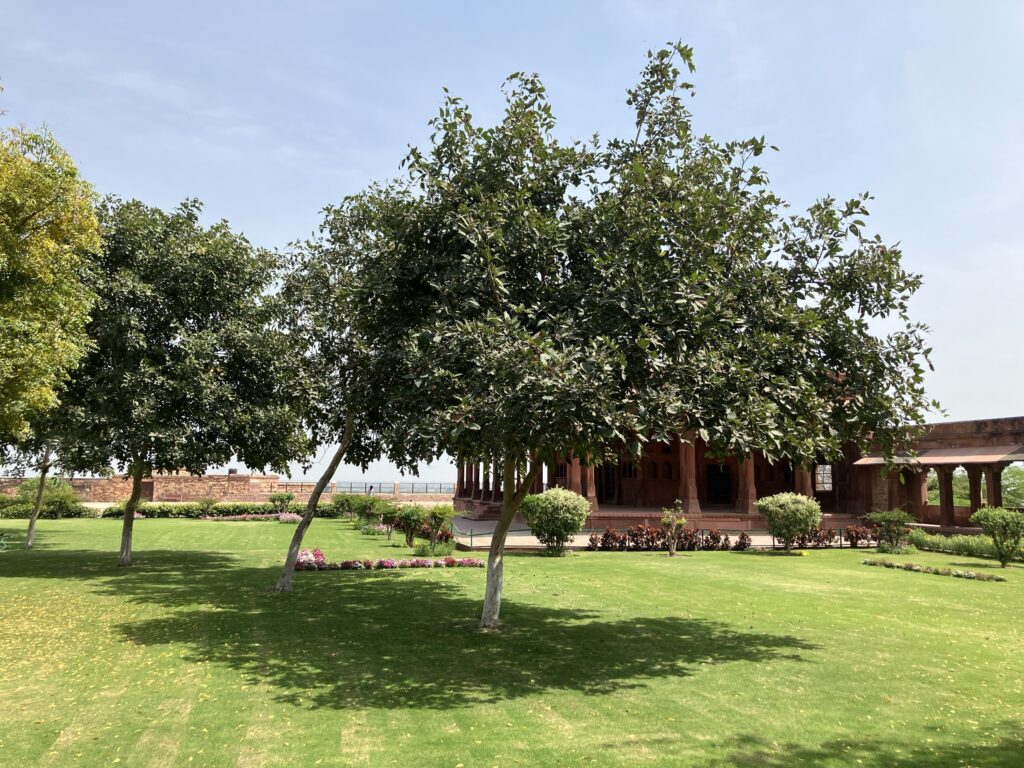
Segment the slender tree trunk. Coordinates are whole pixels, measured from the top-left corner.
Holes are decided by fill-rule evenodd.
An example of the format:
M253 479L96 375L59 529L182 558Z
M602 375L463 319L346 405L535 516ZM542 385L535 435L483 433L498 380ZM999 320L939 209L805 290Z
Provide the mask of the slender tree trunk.
M39 484L35 498L32 512L30 516L26 540L26 548L32 548L34 544L34 538L37 520L41 510L44 495L46 479L47 474L50 467L50 454L48 448L44 448L43 458L40 467L40 473Z
M302 519L297 526L287 553L285 564L274 588L275 592L292 592L292 577L297 559L305 533L312 522L320 499L324 490L335 474L352 441L353 425L353 418L350 414L346 420L345 432L339 445L328 466L317 482L309 498Z
M122 537L118 563L119 566L130 566L132 562L131 558L134 517L141 497L142 485L142 479L144 468L142 462L135 462L130 469L132 481L132 489L130 497L126 505L123 520Z
M531 467L517 487L515 481L517 461L513 458L505 457L503 469L503 487L502 514L492 535L487 565L485 596L480 625L484 630L498 627L503 583L503 557L507 534L524 498L535 479L540 465L535 460L531 462Z

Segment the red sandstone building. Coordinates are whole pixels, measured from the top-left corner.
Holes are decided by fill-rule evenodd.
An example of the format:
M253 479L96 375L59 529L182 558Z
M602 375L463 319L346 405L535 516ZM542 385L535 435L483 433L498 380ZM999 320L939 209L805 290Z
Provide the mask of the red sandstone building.
M815 465L811 470L794 469L786 462L771 463L759 454L723 459L709 456L703 440L648 444L641 458L588 466L576 458L543 466L533 489L535 493L551 487L565 487L589 499L593 510L588 527L623 527L643 522L654 523L660 518L660 508L683 500L690 525L738 530L764 529L764 521L756 513L754 502L760 497L786 491L803 493L820 501L826 525L838 528L853 524L865 513L879 509L905 508L923 522L950 527L967 525L970 514L982 505L1001 506L1001 472L1011 463L1024 460L1024 417L944 423L928 426L910 454L897 458L896 469L886 472L882 457L874 454L862 456L853 446L841 462ZM459 462L454 503L459 514L476 519L493 519L499 515L502 493L499 466L470 462ZM964 467L970 480L970 507L954 507L952 476L957 467ZM927 481L932 470L939 476L940 505L928 504Z

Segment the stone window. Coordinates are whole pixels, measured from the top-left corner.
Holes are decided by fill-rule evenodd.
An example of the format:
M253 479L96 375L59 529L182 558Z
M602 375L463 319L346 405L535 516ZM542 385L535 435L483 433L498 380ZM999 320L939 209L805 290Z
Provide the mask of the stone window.
M662 468L662 479L672 479L672 468L670 462L664 462Z
M831 464L819 464L815 466L815 492L829 492L833 490L833 469Z

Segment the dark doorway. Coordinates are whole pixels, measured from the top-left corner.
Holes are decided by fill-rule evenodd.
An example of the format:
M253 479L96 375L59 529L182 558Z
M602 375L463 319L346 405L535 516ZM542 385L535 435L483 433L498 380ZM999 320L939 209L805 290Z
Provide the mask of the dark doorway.
M607 502L614 502L616 498L616 465L603 464L597 467L595 471L598 500L599 504Z
M706 466L707 489L707 504L714 505L731 505L731 473L729 465L710 464Z

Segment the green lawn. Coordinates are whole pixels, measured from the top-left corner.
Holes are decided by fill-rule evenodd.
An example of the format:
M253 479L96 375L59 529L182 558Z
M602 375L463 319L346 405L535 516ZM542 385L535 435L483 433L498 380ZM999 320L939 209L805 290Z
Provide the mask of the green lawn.
M114 566L120 523L103 520L41 521L38 549L0 551L0 764L7 766L323 766L700 765L1018 766L1024 762L1024 567L1009 568L1007 583L982 583L861 566L863 552L823 551L799 558L700 552L671 560L660 553L583 553L560 559L520 555L507 563L503 631L486 635L476 630L484 570L298 573L294 595L267 593L293 528L276 523L143 520L136 523L137 565L121 571ZM337 521L316 521L307 539L333 559L406 555ZM919 553L904 559L933 564L965 563L965 558ZM0 530L23 535L23 521L0 521Z

